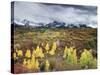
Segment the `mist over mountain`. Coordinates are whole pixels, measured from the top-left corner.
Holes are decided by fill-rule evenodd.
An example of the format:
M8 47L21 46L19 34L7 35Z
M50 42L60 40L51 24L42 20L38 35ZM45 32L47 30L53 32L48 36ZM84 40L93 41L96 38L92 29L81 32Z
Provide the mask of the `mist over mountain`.
M78 5L61 4L59 4L45 3L41 3L25 2L19 2L15 1L14 4L14 15L12 15L12 22L13 24L13 19L15 23L19 25L25 25L25 26L29 25L33 27L50 27L52 28L59 27L57 28L62 27L66 27L70 28L77 27L85 27L83 26L88 27L97 28L97 8L96 6L92 6Z
M25 19L21 21L20 20L16 20L12 22L12 26L13 25L17 27L26 27L37 28L41 28L39 27L44 28L93 28L87 25L82 23L78 24L75 24L71 23L67 24L64 22L55 20L49 23L41 23L43 22L38 23L30 21L26 19Z

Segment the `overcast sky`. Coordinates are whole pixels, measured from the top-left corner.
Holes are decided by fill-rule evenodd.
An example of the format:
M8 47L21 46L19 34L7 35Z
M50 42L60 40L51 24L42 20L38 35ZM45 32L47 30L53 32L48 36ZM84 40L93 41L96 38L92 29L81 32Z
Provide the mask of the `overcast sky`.
M66 23L66 25L70 23L78 24L81 23L89 25L87 26L97 27L97 7L95 6L87 6L71 5L67 5L61 4L63 5L57 4L49 4L41 3L25 2L15 2L14 5L14 17L17 21L19 19L21 22L23 19L27 19L33 22L37 22L38 23L40 22L47 23L51 22L55 20L60 21L62 21Z

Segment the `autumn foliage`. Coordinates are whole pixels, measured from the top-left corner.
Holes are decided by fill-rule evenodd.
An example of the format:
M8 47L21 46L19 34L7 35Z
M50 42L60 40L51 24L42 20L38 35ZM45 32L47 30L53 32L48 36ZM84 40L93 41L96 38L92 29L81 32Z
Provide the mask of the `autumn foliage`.
M50 57L55 57L57 55L57 51L58 47L56 43L57 42L53 42L52 45L49 45L49 43L46 43L45 47L44 45L44 48L38 45L32 50L28 49L24 51L26 52L24 54L23 50L19 49L19 50L17 49L14 51L12 59L13 58L15 62L15 64L20 62L18 61L21 60L20 64L21 64L30 71L35 72L40 72L42 67L45 69L42 70L47 71L52 71L52 67L53 67L56 65L51 66L53 65L51 64L55 64L50 61L51 60L47 58ZM82 53L81 51L80 58L77 53L77 49L76 48L72 46L73 47L69 47L65 46L64 50L61 51L63 51L63 55L60 57L66 62L63 62L63 65L60 64L60 68L62 66L65 64L74 65L80 65L81 68L90 68L92 65L92 68L96 68L97 64L97 59L93 57L92 50L84 49ZM22 58L22 59L19 58L23 57ZM58 63L55 63L56 64ZM44 67L43 66L44 64Z

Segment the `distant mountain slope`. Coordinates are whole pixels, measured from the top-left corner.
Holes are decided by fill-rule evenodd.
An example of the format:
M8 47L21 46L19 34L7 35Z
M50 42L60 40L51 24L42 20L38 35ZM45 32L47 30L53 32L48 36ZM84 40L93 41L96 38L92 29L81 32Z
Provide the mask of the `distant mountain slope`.
M38 28L93 28L85 24L66 24L65 22L55 21L48 23L49 24L43 23L38 23L30 21L29 21L26 19L22 20L24 21L13 21L12 24L13 25L16 27L25 27Z

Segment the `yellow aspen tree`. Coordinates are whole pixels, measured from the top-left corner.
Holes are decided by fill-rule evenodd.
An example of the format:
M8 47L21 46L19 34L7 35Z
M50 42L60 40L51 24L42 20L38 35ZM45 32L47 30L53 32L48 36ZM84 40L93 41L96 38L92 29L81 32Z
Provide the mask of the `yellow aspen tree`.
M67 48L68 50L67 45L64 50L63 58L66 58L67 56Z
M36 57L36 52L35 48L32 52L32 56L35 57Z
M30 58L31 57L31 53L30 50L27 50L25 56L25 57Z
M69 47L67 55L67 59L66 57L68 63L71 64L73 63L73 56L71 51Z
M92 66L90 67L94 68L97 68L97 59L95 57L92 62Z
M46 51L47 54L49 50L49 44L47 43L45 47Z
M44 56L42 49L42 47L41 49L38 45L35 52L36 57L38 57L43 58Z
M73 64L77 64L77 58L76 49L74 49L73 52Z
M50 55L54 55L55 54L55 50L53 49L50 51L49 52Z
M83 49L85 50L81 53L80 62L81 67L85 68L86 67L90 67L93 60L93 57L91 52L86 49Z
M35 51L36 58L37 57L39 56L39 51L40 49L38 45Z
M40 58L43 58L44 56L44 54L41 47L39 53Z
M55 50L56 50L57 46L56 42L54 42L52 46L52 49Z
M40 61L36 60L35 65L35 69L38 70L39 70L39 62Z
M50 64L48 60L46 60L45 63L45 71L49 71Z
M72 47L69 48L65 47L63 58L66 58L67 62L67 63L72 64L77 64L77 56L76 49L75 49Z
M26 66L27 62L25 58L23 61L23 65Z
M27 65L25 66L29 69L33 69L32 68L31 60L29 58L27 61Z
M85 50L81 53L80 62L81 67L85 67L86 66L88 61L87 58L86 50Z
M14 52L13 55L13 59L16 60L17 58L16 52Z
M23 56L23 54L22 50L18 50L17 53L17 54L19 57Z
M31 62L35 62L36 58L35 60L35 56L32 56L31 60L33 61Z
M70 52L73 52L74 48L73 46L71 47L70 48Z
M93 60L92 50L90 49L91 50L87 51L88 63L88 67L91 67L93 64L92 63L94 59ZM91 63L91 61L92 61L92 62Z
M87 57L90 57L88 58L89 60L90 63L93 58L92 52L91 48L88 52L87 50Z
M35 59L35 55L33 51L32 56L32 58Z
M39 51L40 47L39 49L39 46L37 46L36 51Z
M54 42L52 46L51 52L50 50L49 53L51 55L55 55L55 51L57 47L56 42Z
M33 69L35 69L35 60L36 62L35 56L32 56L31 60L32 68Z

